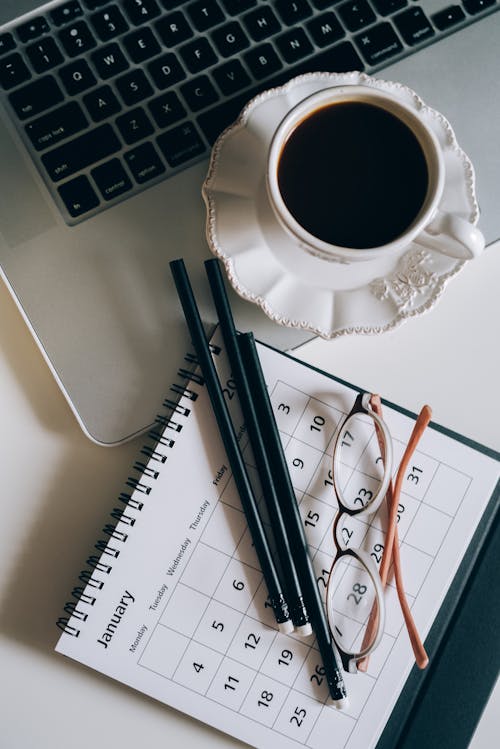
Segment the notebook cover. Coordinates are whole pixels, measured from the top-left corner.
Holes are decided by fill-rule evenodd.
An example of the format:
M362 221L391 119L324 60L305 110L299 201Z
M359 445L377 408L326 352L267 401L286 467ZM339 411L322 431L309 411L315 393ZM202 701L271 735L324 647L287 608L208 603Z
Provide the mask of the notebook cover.
M425 642L431 663L424 672L414 667L377 745L377 749L442 749L446 747L460 749L468 747L480 717L497 679L500 660L500 597L498 587L498 575L500 568L500 532L499 515L500 483L496 488L437 617Z

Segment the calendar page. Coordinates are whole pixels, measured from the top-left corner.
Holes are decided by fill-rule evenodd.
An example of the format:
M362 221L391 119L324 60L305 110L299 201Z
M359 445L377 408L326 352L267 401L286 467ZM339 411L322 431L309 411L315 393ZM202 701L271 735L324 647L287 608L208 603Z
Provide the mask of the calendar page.
M56 650L260 749L287 749L301 745L315 749L367 749L376 745L414 661L391 575L385 593L386 618L382 640L370 659L367 673L344 674L349 703L347 709L337 710L329 697L323 665L314 638L279 634L267 598L267 591L204 385L193 382L180 401L158 443L142 451L151 458L137 462L125 493L95 547L103 553L90 557L73 596L80 600L65 607L70 615ZM430 427L426 430L404 478L398 510L398 527L405 590L420 634L425 639L498 479L498 461ZM268 347L258 346L321 593L324 597L334 552L331 530L337 507L332 484L332 442L338 423L353 405L356 390ZM380 564L387 515L384 506L371 519L350 519L343 532L345 544L363 548ZM216 357L227 400L261 507L263 502L227 362L222 354ZM393 437L396 470L414 420L384 405L384 416ZM352 462L353 475L362 489L367 479L357 464L365 446L358 443Z

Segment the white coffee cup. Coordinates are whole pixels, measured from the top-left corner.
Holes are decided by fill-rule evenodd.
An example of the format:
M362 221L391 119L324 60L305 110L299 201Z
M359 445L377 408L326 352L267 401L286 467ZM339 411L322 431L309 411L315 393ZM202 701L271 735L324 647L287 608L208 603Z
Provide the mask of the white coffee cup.
M465 260L478 256L484 248L484 238L479 229L462 216L442 210L439 206L442 201L445 182L445 167L442 149L433 131L419 111L411 108L388 92L363 85L350 85L323 89L306 98L290 110L276 129L269 148L266 177L269 200L276 218L294 243L308 253L326 260L344 263L375 260L390 254L397 255L413 242L424 247L452 257ZM297 221L287 206L279 187L278 172L279 162L288 139L298 126L322 108L342 102L358 102L372 104L391 114L407 126L416 138L423 152L427 169L427 190L422 204L416 216L400 234L386 244L360 249L332 244L312 234Z

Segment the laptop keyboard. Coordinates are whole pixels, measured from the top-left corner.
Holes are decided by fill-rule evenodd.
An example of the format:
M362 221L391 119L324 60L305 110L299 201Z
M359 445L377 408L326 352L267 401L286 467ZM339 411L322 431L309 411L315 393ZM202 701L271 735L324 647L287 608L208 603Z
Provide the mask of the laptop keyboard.
M373 72L498 8L496 0L465 0L430 12L424 0L276 0L269 2L250 0L73 0L45 5L40 13L0 30L0 84L6 106L41 175L68 224L74 224L206 158L215 139L236 117L248 99L269 87L282 84L297 74L315 71L343 72L354 70Z

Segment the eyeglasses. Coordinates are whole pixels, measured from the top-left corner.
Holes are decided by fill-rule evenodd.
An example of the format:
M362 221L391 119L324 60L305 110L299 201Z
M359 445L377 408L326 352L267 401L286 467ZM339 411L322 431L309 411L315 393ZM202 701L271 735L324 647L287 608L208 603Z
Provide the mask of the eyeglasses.
M383 590L392 560L397 592L417 664L421 669L427 665L428 660L406 600L402 578L397 527L399 499L402 483L408 464L422 434L431 418L431 409L425 405L418 417L402 459L393 486L393 443L387 426L382 417L380 397L362 392L357 398L351 411L338 427L333 448L333 485L339 507L332 530L336 553L330 572L326 593L326 605L328 621L332 636L341 656L344 669L352 673L367 668L369 654L378 646L384 630L385 610ZM373 553L380 564L380 573L371 554L355 545L360 532L364 533L367 519L379 509L383 499L387 497L388 519L384 543L375 543ZM351 528L346 527L345 520L350 517L362 521Z

